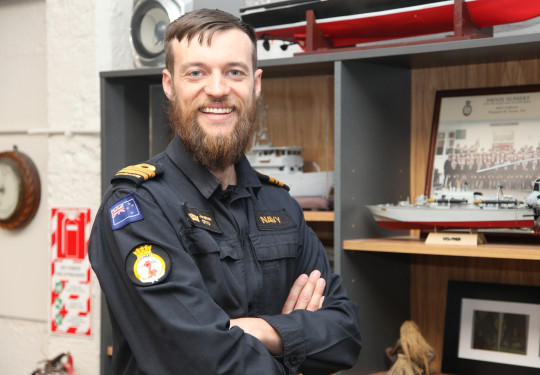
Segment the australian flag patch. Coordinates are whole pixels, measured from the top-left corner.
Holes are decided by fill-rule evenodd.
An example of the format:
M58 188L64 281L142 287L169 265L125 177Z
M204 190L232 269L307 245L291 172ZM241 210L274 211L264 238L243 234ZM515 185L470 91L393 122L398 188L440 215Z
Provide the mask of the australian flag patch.
M114 204L109 208L112 230L116 230L121 228L125 226L130 223L145 219L139 207L136 202L135 198L132 193Z

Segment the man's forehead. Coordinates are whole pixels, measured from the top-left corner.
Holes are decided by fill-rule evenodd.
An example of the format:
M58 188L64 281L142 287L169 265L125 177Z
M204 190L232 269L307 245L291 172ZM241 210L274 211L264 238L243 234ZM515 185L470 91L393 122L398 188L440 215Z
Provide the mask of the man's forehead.
M225 34L229 34L231 38L235 38L244 39L251 45L248 35L244 33L241 29L235 28L229 28L229 29L210 31L202 31L192 35L193 36L185 35L179 42L177 38L174 41L185 45L189 47L192 43L202 46L212 46L212 42L217 38Z

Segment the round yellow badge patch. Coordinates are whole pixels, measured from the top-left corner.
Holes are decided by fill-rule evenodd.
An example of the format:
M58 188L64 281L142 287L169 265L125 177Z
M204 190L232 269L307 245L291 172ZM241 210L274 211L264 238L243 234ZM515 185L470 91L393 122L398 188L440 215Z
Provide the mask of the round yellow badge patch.
M166 277L170 270L170 258L168 253L162 248L153 244L143 244L138 246L130 252L126 264L126 270L132 282L142 286L152 285L160 281Z

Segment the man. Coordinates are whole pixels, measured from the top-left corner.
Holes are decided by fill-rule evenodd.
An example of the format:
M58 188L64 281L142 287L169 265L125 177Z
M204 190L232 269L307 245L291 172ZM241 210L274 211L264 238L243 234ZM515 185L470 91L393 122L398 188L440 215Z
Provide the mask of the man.
M218 10L198 10L183 16L169 25L165 36L166 68L163 72L163 88L171 103L170 118L176 135L165 151L143 164L127 167L117 173L97 215L90 240L89 255L107 300L113 329L113 368L117 374L283 374L301 372L305 374L327 374L354 365L361 346L356 305L347 298L339 277L331 272L324 249L304 220L302 211L282 185L253 171L243 153L251 136L261 85L261 70L256 68L256 38L252 28L229 14Z

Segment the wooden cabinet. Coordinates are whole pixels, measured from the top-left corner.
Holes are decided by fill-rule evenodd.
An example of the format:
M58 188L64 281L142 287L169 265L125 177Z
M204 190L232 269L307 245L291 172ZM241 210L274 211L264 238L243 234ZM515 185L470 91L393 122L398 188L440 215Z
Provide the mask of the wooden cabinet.
M305 142L305 159L314 159L322 167L335 169L334 213L311 214L310 220L333 221L334 264L351 298L358 302L364 346L357 365L346 374L369 374L389 369L383 349L394 344L402 322L410 318L417 322L427 340L435 347L437 354L433 367L438 372L441 368L446 286L449 279L531 285L540 285L540 251L535 244L491 244L470 248L429 247L404 232L393 232L379 228L365 207L369 204L392 202L420 195L424 187L435 94L436 90L540 83L540 34L493 38L294 57L285 59L262 61L264 95L268 100L269 112L279 107L280 119L272 118L271 122L280 122L286 127L275 135L275 144L290 140ZM151 99L159 89L161 69L139 70L101 73L102 105L102 160L103 188L107 187L114 172L125 164L143 161L155 147L160 130L156 128L163 104ZM104 323L103 346L110 345L110 333Z

